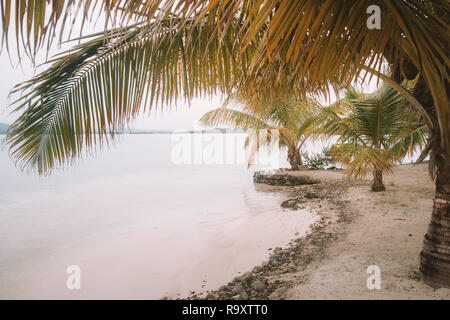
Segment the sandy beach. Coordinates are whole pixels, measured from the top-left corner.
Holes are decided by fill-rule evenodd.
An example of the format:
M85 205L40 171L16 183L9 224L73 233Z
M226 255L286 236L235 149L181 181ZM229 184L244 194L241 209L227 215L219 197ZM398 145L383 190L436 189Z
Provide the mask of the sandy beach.
M217 290L201 296L210 299L418 299L450 299L450 289L435 290L420 281L419 266L419 255L431 213L434 187L427 170L427 164L398 166L393 174L385 175L384 180L386 191L375 193L370 191L370 179L352 182L345 179L342 171L311 171L295 173L321 179L321 184L309 186L283 187L273 187L274 191L284 187L290 191L290 203L295 209L308 207L320 215L320 221L313 226L313 232L304 238L293 239L287 247L274 249L270 259L243 275L234 279ZM381 273L381 289L368 290L366 283L368 277L367 268L372 265L379 266Z
M450 290L446 289L435 290L420 281L419 266L419 255L430 218L434 193L434 186L428 174L427 164L399 166L393 175L386 175L384 179L387 188L385 192L374 193L369 190L370 180L361 185L350 186L345 195L356 215L349 224L338 226L336 231L341 234L338 239L327 244L323 256L313 261L301 274L309 279L303 283L296 283L286 294L287 299L450 299ZM368 290L366 286L367 267L371 265L379 265L381 272L381 290Z

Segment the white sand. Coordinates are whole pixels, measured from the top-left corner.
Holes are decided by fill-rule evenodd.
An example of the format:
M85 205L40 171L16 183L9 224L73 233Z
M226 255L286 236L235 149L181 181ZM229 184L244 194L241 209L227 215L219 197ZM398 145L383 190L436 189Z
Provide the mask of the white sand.
M410 165L401 166L391 175L385 175L384 181L387 188L385 192L374 193L370 191L370 181L367 185L351 187L346 197L351 203L351 207L358 211L358 215L351 224L340 226L334 231L344 233L337 241L329 244L325 250L325 258L316 259L304 270L293 276L299 279L307 279L296 284L287 294L287 299L450 299L450 289L434 290L420 281L419 266L419 255L430 218L434 193L434 186L428 175L427 163L416 166ZM366 281L369 276L366 268L371 265L379 265L381 272L381 290L367 290ZM321 171L312 175L335 180L342 178L341 173Z

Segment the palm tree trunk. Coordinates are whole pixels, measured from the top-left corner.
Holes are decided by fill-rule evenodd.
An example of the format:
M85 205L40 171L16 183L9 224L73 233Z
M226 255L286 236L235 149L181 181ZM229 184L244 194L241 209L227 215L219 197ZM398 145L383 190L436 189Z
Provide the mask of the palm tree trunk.
M288 159L287 159L290 164L292 170L299 170L299 167L303 165L302 159L301 157L299 148L294 144L288 148Z
M377 192L386 190L382 180L382 171L375 169L373 173L374 180L373 181L372 187L372 191Z
M436 288L445 287L450 288L450 161L441 156L436 161L436 190L431 220L426 234L424 239L422 251L420 255L420 270L422 273L424 282L431 286Z

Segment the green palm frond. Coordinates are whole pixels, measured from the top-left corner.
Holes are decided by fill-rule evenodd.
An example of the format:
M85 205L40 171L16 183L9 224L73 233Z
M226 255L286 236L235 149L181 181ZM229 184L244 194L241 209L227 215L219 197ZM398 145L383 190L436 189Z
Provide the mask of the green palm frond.
M404 104L402 96L395 90L389 86L385 85L369 97L352 101L352 112L355 116L356 123L358 127L357 129L361 135L364 135L374 146L379 147L382 145L387 146L387 140L391 134L402 124L403 120L401 117Z
M200 123L205 126L215 127L222 125L229 125L235 128L248 129L248 134L243 147L250 150L249 158L248 162L249 166L254 163L255 157L262 147L266 147L269 152L276 142L279 148L287 147L298 144L298 140L293 130L287 128L274 125L268 122L267 115L255 113L253 114L248 110L241 111L224 107L221 107L204 114L200 120ZM230 104L230 98L225 101Z
M200 120L200 123L205 126L216 127L222 125L230 125L236 128L249 129L261 129L270 127L271 125L265 121L258 117L246 112L228 108L222 107L211 111L204 114Z
M359 137L359 134L357 130L357 120L352 114L348 115L344 115L340 114L332 107L323 107L320 111L313 119L313 124L312 124L315 128L314 133L316 137L320 137L326 139L328 139L334 136L339 136L342 142L347 142L351 139L355 144Z
M210 36L212 31L199 24L193 30L184 22L178 27L173 26L180 20L172 19L155 25L131 27L91 37L67 53L56 57L48 69L31 80L16 87L15 91L23 91L27 93L16 101L16 111L22 112L18 119L12 125L7 138L12 154L22 167L36 167L40 173L48 172L57 165L64 165L68 160L81 156L84 148L114 136L114 132L122 127L138 113L156 104L167 105L182 97L188 99L193 95L214 94L219 87L224 93L234 80L236 57L232 56L226 45L218 46L219 39L212 40ZM186 41L189 32L191 41ZM226 42L228 38L223 38L222 43ZM222 62L219 66L217 60Z
M392 144L389 150L391 151L394 161L402 160L406 155L413 156L415 152L422 150L426 145L430 134L427 126L422 123L411 123L408 127L401 131L398 135L395 142Z
M338 161L346 164L347 175L352 178L362 177L371 170L390 171L394 163L402 159L408 154L412 154L417 150L423 147L428 139L429 133L425 124L414 111L405 107L403 97L389 85L385 85L378 90L370 94L358 94L351 89L347 95L347 114L339 114L334 106L324 107L315 119L316 131L329 138L337 136L337 141L332 153Z
M362 178L375 170L383 172L392 172L393 164L391 160L392 156L390 151L385 149L377 148L366 146L359 144L346 143L335 145L330 151L332 157L338 161L346 164L347 166L345 172L350 179Z

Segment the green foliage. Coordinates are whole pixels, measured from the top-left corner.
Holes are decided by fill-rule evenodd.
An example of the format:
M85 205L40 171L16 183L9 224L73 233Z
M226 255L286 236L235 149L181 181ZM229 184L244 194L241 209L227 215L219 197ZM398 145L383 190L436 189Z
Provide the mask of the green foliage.
M310 156L307 151L302 152L302 156L305 164L309 167L310 170L322 170L329 166L333 161L330 151L332 149L324 147L320 153L312 153Z
M390 172L394 164L404 158L407 154L411 154L424 146L430 134L423 121L417 113L407 107L403 98L398 92L388 85L385 85L378 90L371 94L365 94L357 93L353 87L346 90L346 96L337 103L323 109L316 119L317 132L328 137L338 136L338 140L330 151L333 158L347 166L346 171L349 178L363 177L369 172L377 171L384 172Z

